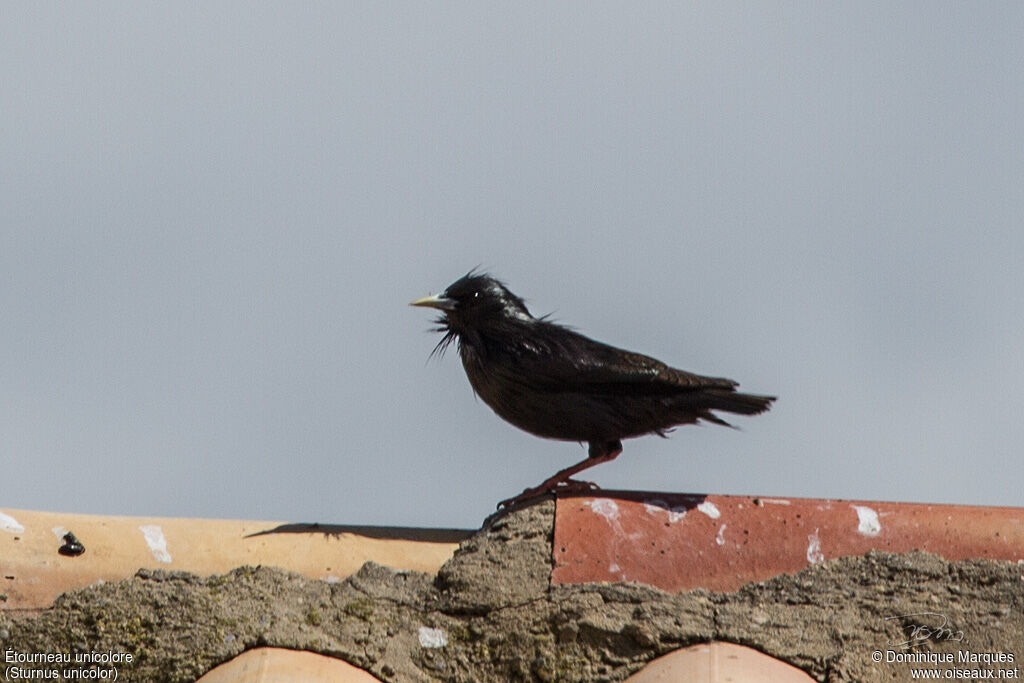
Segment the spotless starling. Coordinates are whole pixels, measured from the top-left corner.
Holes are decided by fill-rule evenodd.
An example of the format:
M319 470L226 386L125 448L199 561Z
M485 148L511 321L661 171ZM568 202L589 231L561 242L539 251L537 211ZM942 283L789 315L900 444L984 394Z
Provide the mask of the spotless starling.
M653 358L597 342L566 327L532 315L520 298L488 274L470 272L439 294L421 298L409 304L441 310L437 331L445 333L434 352L442 352L454 340L473 391L499 416L523 430L540 437L589 443L589 457L499 505L499 509L546 492L596 489L596 485L570 478L589 467L614 459L622 450L621 439L653 434L664 436L672 427L704 421L731 426L712 411L754 416L767 410L776 397L739 393L734 380L703 376L675 369Z

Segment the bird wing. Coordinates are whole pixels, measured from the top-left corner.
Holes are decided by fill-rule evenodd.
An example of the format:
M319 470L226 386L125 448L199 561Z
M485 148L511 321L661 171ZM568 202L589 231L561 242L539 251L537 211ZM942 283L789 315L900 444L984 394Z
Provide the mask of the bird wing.
M573 390L604 391L625 395L632 392L676 394L682 392L715 389L732 391L739 385L731 379L704 376L673 368L658 360L645 355L617 348L591 339L566 328L558 327L559 334L545 335L544 343L532 344L532 352L521 355L518 360L519 370L533 378L541 378L547 389L559 391Z

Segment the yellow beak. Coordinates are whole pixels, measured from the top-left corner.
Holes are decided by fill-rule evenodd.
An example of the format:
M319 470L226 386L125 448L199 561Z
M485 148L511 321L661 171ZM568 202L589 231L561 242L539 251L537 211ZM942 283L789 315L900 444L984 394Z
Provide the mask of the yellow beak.
M454 301L439 294L422 297L409 303L410 306L427 307L443 310L450 310L454 308Z

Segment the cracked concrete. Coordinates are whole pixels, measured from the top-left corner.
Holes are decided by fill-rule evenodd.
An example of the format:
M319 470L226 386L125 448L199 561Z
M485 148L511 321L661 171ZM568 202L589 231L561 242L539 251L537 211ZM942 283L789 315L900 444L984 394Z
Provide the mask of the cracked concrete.
M130 680L190 681L248 649L265 646L308 650L344 659L388 681L620 681L656 657L695 643L719 640L747 645L799 667L819 681L875 681L910 678L903 665L872 662L871 653L893 647L911 632L886 617L925 613L942 615L960 643L933 635L912 647L914 652L1002 652L1024 661L1024 566L1008 562L947 560L920 552L899 555L880 553L834 560L724 594L700 590L672 594L639 584L550 585L554 504L548 500L507 515L466 541L437 575L396 571L370 562L345 581L329 583L268 567L246 567L204 578L181 572L139 571L134 578L64 594L53 607L35 615L14 616L0 611L0 651L69 653L115 651L133 653L134 663L120 667Z

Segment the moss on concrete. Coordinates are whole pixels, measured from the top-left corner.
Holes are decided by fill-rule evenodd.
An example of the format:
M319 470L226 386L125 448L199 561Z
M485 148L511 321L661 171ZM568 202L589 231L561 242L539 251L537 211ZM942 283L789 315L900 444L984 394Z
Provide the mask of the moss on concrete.
M141 570L131 579L68 593L41 614L21 617L0 611L0 651L65 653L113 651L131 653L136 661L119 667L122 680L191 681L249 648L268 646L308 650L344 659L389 681L617 681L628 676L653 658L691 644L719 639L750 646L796 665L820 681L874 681L910 678L901 665L872 662L871 654L901 640L899 626L886 617L924 612L941 613L968 643L927 639L916 650L1011 653L1024 668L1024 567L1008 562L978 561L950 562L921 552L898 555L882 553L830 561L725 594L700 591L672 594L638 584L549 585L554 509L549 500L506 516L468 540L437 575L397 571L370 563L344 582L328 583L269 567L242 567L224 575L204 578L181 572Z

